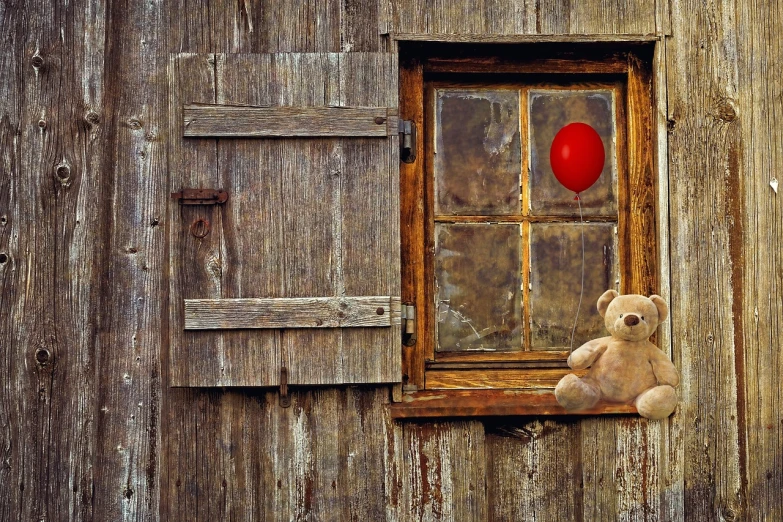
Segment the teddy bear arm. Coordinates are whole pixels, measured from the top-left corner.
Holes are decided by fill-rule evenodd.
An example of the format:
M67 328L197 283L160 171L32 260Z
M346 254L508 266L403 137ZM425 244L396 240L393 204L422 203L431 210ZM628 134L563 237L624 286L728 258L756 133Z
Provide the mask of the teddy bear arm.
M572 352L567 361L567 363L571 369L577 370L586 368L592 365L603 353L607 349L609 341L612 337L606 337L602 338L596 339L587 342Z
M667 384L675 388L679 383L679 373L670 359L661 351L657 348L653 348L652 352L651 363L654 374L660 386L661 385Z

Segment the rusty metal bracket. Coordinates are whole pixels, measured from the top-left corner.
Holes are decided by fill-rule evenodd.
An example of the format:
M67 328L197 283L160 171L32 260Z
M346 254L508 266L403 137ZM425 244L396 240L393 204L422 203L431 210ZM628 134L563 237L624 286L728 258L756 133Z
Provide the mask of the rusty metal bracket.
M283 408L288 408L291 404L291 399L288 393L288 372L287 367L283 366L280 371L280 389L279 406Z
M178 200L181 205L211 205L222 204L226 202L228 198L228 194L225 190L209 189L182 189L181 191L172 193L170 198Z

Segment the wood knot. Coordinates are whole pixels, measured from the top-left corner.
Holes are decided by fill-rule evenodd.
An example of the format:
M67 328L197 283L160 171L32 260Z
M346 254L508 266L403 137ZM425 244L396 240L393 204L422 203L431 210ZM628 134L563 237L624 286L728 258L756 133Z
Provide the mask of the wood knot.
M45 130L47 127L47 123L44 119L40 119L38 122L38 126L41 130Z
M718 117L722 120L726 122L730 122L734 121L737 117L737 109L734 101L730 99L723 99L719 105L718 110Z
M0 253L0 265L4 265L5 264L9 261L10 257L5 253Z
M87 123L91 125L96 125L101 122L100 121L100 117L98 113L94 111L89 111L85 114L84 118Z
M58 181L65 187L69 186L71 181L71 170L70 166L66 163L61 163L55 166L55 176Z
M31 59L31 63L33 67L37 70L41 68L42 67L44 63L44 59L43 58L40 54L38 50L37 49Z
M35 358L38 364L42 366L46 365L50 361L51 357L51 352L44 348L39 348L35 353Z

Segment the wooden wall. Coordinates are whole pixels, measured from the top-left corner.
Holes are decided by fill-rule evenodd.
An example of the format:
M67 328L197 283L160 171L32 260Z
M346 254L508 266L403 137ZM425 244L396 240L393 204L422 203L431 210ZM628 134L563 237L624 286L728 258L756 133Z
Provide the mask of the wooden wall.
M779 71L783 57L783 4L758 0L331 0L118 2L105 0L54 3L41 0L0 0L0 459L0 520L580 520L723 520L783 518L783 356L783 198L770 183L783 172L783 94ZM658 186L669 256L663 260L672 312L671 355L682 373L681 405L672 419L656 423L629 417L576 419L526 418L393 423L387 415L388 387L328 388L294 392L292 408L280 409L274 391L169 389L167 381L167 151L168 133L166 66L172 52L391 51L393 47L377 28L392 32L494 34L663 34L658 50L659 157L667 174Z

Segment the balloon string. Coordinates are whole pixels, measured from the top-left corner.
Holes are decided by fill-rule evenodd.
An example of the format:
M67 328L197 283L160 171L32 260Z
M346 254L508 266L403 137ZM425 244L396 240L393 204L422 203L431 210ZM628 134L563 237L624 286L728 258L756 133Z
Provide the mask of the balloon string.
M582 246L582 257L581 280L581 286L579 302L577 309L571 336L570 352L573 352L574 340L575 332L578 321L581 306L584 292L585 259L585 250L584 227L581 202L578 192L575 199L578 201L580 217L580 226Z

